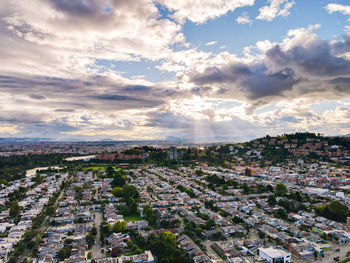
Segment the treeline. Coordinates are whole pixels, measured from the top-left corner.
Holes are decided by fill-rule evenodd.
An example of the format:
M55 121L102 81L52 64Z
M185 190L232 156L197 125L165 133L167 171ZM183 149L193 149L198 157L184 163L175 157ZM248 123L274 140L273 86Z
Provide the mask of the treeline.
M329 219L341 222L346 222L346 218L350 216L350 211L348 207L338 201L333 201L328 204L322 205L317 207L316 210L316 214L320 215Z
M36 154L21 155L17 155L4 157L0 157L0 183L5 184L11 181L19 179L25 176L26 170L36 168L34 167L59 165L64 163L64 159L72 155L64 154L60 154L44 154L40 155Z

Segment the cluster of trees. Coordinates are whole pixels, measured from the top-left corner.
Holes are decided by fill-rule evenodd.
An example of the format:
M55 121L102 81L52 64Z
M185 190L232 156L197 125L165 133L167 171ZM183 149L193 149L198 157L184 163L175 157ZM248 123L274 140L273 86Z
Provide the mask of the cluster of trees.
M277 183L275 187L275 194L278 196L284 196L288 193L288 189L287 188L284 184L280 183Z
M79 201L82 199L83 195L83 188L81 187L76 186L74 189L75 191L75 198L78 202Z
M119 187L123 187L126 183L126 173L124 170L120 169L114 170L114 168L110 166L108 168L107 166L106 173L107 177L112 178L113 178L112 182L111 183L112 188Z
M281 199L277 202L277 201L274 195L269 196L268 200L267 201L270 206L274 206L278 204L280 206L284 208L277 211L276 216L283 218L287 218L286 213L286 212L290 213L291 212L298 212L301 210L307 211L308 209L306 205L302 203L306 197L304 197L299 193L301 192L290 192L288 195L288 190L286 186L282 183L278 183L275 187L274 191L277 196L284 197ZM307 195L308 199L309 201L309 197Z
M126 184L122 187L116 187L112 189L112 194L117 197L123 197L123 199L126 203L126 206L120 206L119 209L124 216L138 215L138 210L137 201L139 201L140 200L138 191L136 187L132 185Z
M156 224L156 219L155 214L153 210L149 205L145 205L143 208L143 214L146 220L148 221L149 225L153 226L154 225Z
M26 170L31 169L42 166L58 165L63 164L65 158L70 156L66 154L29 154L27 155L16 155L4 157L0 157L0 184L6 184L11 181L19 179L24 177Z
M57 256L60 261L63 261L71 256L71 253L73 240L69 238L66 238L64 241L64 246L59 252L58 250Z
M315 209L317 214L327 218L333 220L341 222L345 222L348 216L350 216L350 211L348 207L338 201L333 201L328 204L323 205L319 206Z
M176 247L176 236L169 232L164 232L158 236L152 234L148 239L150 249L157 259L157 262L162 263L193 263L192 259L186 256L184 251Z
M178 185L177 188L179 190L182 192L184 192L188 194L191 198L195 198L197 197L195 193L194 193L192 189L183 187L182 185Z
M291 154L288 149L287 149L283 147L278 148L273 146L267 145L263 150L261 153L261 156L262 154L264 160L266 160L271 161L273 165L279 163L283 163L285 162L287 158L291 156Z

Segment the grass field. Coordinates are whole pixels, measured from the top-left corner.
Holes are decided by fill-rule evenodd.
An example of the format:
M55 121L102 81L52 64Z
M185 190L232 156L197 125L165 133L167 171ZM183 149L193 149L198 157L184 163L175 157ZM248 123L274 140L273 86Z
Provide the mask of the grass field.
M105 167L101 166L96 166L92 167L88 167L84 169L87 170L91 170L95 171L100 170L105 170Z
M139 216L125 216L124 219L124 221L129 222L133 222L142 220L144 219Z

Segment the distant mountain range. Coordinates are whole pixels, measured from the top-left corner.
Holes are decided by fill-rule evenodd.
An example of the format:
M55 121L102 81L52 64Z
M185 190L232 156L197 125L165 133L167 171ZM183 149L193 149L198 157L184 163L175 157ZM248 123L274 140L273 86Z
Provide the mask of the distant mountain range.
M47 142L52 141L51 139L47 138L0 138L0 142Z
M209 142L195 143L189 139L184 138L184 139L177 137L167 137L166 139L162 140L135 140L123 141L108 139L104 139L96 141L91 140L91 141L77 139L73 140L60 141L50 138L0 138L0 143L3 142L28 143L49 142L60 142L83 143L94 142L109 143L107 142L116 143L121 143L134 144L132 143L141 144L161 144L165 143L184 144L216 144L233 143L228 141L223 138L221 142ZM334 137L350 137L350 133L345 135L338 135ZM329 137L327 136L322 136L325 137Z

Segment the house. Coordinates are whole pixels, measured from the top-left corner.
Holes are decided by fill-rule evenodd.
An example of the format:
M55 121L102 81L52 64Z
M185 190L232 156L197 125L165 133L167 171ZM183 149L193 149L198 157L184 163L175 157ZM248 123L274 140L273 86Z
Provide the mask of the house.
M280 247L270 247L266 248L259 248L258 251L258 255L262 258L266 260L266 262L271 263L287 263L291 262L291 253Z

